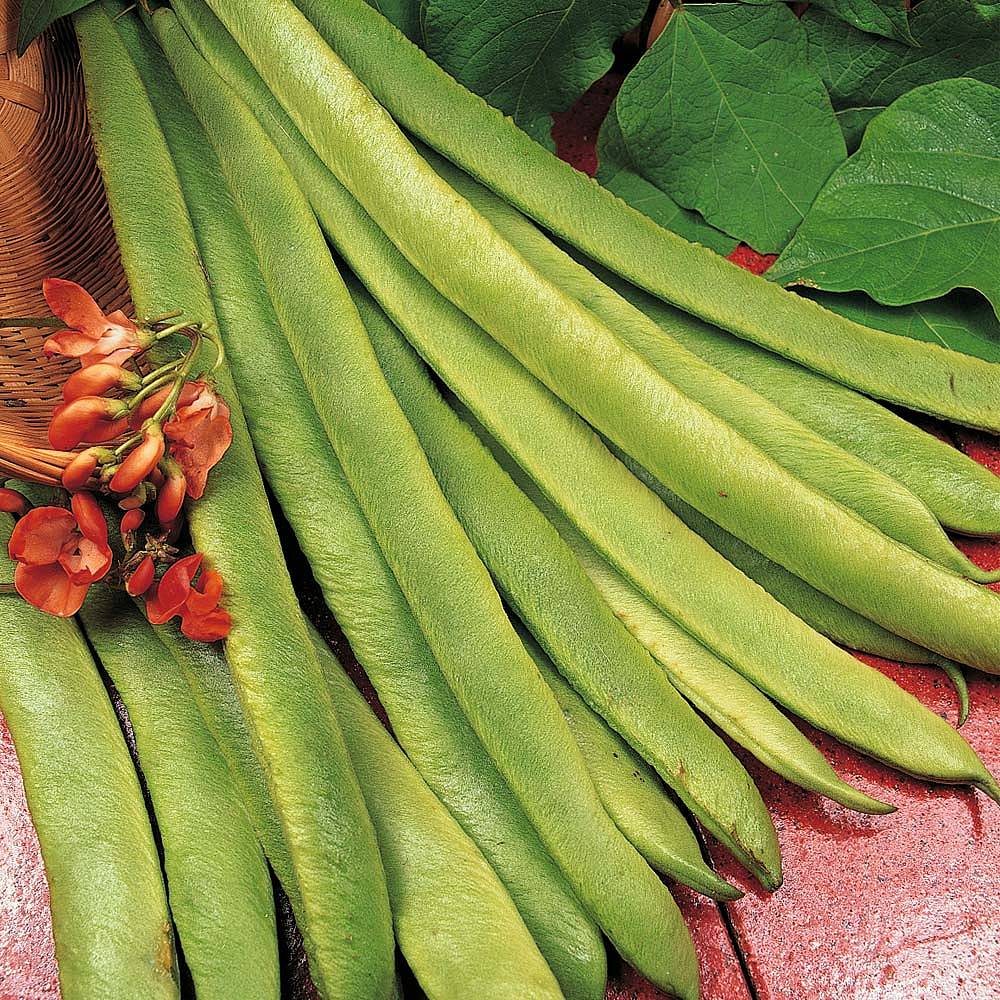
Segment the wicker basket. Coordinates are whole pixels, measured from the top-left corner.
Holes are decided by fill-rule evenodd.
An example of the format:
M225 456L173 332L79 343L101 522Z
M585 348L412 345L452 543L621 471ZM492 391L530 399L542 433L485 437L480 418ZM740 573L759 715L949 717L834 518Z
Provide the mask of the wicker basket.
M79 59L71 30L64 23L46 33L19 59L13 50L18 0L0 0L0 316L46 316L49 312L40 291L43 278L53 276L71 279L86 287L106 310L128 307L128 294L100 177L90 144ZM19 329L0 331L0 474L54 484L69 456L49 449L45 429L62 383L76 365L43 356L41 345L51 330Z

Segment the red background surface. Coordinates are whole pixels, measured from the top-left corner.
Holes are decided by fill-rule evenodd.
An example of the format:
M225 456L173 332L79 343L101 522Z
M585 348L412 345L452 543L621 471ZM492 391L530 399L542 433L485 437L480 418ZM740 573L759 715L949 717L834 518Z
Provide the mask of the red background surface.
M724 875L747 891L744 899L721 907L681 887L677 894L698 946L705 1000L991 1000L1000 999L1000 810L981 795L969 791L926 785L871 762L811 731L842 777L899 808L889 817L861 816L775 777L750 759L747 763L774 815L784 859L785 885L770 897L755 887L717 845L707 844L711 857ZM0 1000L47 1000L58 996L46 881L9 734L0 719ZM553 133L561 155L588 173L596 169L594 142L599 124L621 78L609 73L567 114L558 116ZM1000 770L1000 682L970 670L972 714L962 732L995 774ZM940 672L867 659L954 723L957 699ZM608 1000L653 1000L661 995L628 969L614 969ZM977 459L1000 473L1000 445L991 439L959 432L955 441ZM298 997L310 994L291 930L288 994ZM1000 543L975 542L966 550L985 566L1000 566ZM741 265L761 272L771 261L742 246L732 256Z

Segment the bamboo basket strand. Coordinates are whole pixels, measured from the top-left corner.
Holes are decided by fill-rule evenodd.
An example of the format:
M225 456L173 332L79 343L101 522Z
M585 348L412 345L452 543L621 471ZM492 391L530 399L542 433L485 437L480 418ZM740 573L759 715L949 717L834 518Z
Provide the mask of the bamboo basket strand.
M71 30L64 22L49 30L19 58L14 51L17 0L0 0L0 317L49 315L40 287L45 277L60 277L79 282L107 310L129 307L129 297L99 172L91 148L78 55ZM53 408L59 401L61 384L77 365L61 358L46 358L41 347L52 329L0 329L0 475L54 484L70 456L49 448L45 431Z

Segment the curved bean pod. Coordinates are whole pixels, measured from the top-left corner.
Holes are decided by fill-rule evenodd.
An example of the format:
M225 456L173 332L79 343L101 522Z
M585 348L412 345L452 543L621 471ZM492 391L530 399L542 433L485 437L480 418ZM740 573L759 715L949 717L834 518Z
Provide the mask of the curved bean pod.
M383 378L362 325L307 202L253 116L207 67L185 74L181 82L212 143L253 242L277 314L347 478L456 698L578 896L625 958L659 984L685 998L697 994L697 967L689 934L668 891L608 818L556 703L515 634L490 579L440 491L416 439ZM290 4L226 3L210 4L229 29L245 28L244 43L286 20L308 26ZM598 854L604 861L598 874L589 863ZM330 372L336 372L337 391L329 392ZM311 294L299 294L305 279Z
M209 491L190 511L190 526L197 547L206 552L227 583L225 600L234 620L227 651L256 752L262 757L269 791L279 815L294 870L277 872L282 881L293 880L297 911L315 981L327 996L390 996L394 987L394 952L389 907L375 838L287 572L238 400L227 373L221 368L215 375L231 409L234 442L213 473ZM160 315L180 308L191 320L215 317L191 225L161 130L127 50L105 8L93 4L73 16L81 46L91 126L124 265L139 315ZM144 155L133 155L138 143Z
M598 277L620 293L672 337L713 366L750 387L823 436L875 466L907 486L949 530L973 536L1000 535L1000 477L950 445L852 389L771 352L698 321L591 263Z
M555 696L588 764L588 768L609 813L622 831L656 870L716 900L733 900L742 896L740 891L717 875L704 861L698 841L684 816L666 792L654 771L591 709L558 672L529 634L519 629L526 647Z
M314 635L317 652L326 675L349 750L375 826L385 867L397 939L401 950L429 1000L479 1000L486 995L497 1000L561 1000L563 993L523 922L508 893L481 853L420 777L407 758L384 729L330 650Z
M222 178L221 169L198 120L191 114L171 143L215 295L227 351L265 474L292 526L327 601L381 698L398 739L423 777L479 847L504 882L569 1000L593 1000L603 996L606 973L604 944L464 716L429 649L357 503L319 419L273 310L250 239ZM204 50L215 54L221 65L254 72L209 10L188 0L176 0L174 11L160 9L150 21L169 61L183 74L193 53L177 19L194 29ZM311 488L302 490L302 473L307 472ZM281 407L270 405L273 396L283 400Z
M228 769L195 704L186 681L148 623L128 598L105 587L93 587L80 613L85 632L128 710L140 763L153 806L162 847L170 910L198 998L277 998L280 994L277 940L271 878L259 844L235 789Z
M996 366L934 345L910 341L857 324L733 265L717 255L662 228L535 143L508 118L456 82L364 0L299 0L299 5L337 52L399 123L544 226L628 280L708 322L775 351L875 397L972 426L1000 432L1000 373Z
M663 323L659 325L559 248L521 213L440 156L423 147L422 151L435 171L484 216L524 259L548 280L588 309L666 380L721 419L799 479L852 510L887 535L932 560L977 582L988 583L1000 580L1000 571L983 571L955 547L927 506L900 482L818 434L766 398L715 368L677 341ZM705 325L660 303L674 315L672 327Z
M444 493L507 600L542 643L569 682L652 766L712 833L769 889L781 882L780 857L775 831L767 809L742 765L673 688L649 655L617 620L553 528L441 398L422 362L382 311L356 282L348 284L388 382L421 442Z
M246 4L237 12L224 0L211 3L242 46L308 140L372 216L429 280L587 419L695 507L813 585L893 631L949 657L989 670L1000 671L1000 604L995 596L894 542L851 512L805 485L697 403L677 391L584 308L542 278L501 236L429 167L344 63L326 48L292 4L283 2L263 10ZM711 463L690 461L693 454L711 453ZM309 52L309 58L287 59L288 52Z
M934 780L975 783L992 794L996 785L966 743L943 721L885 677L829 643L729 564L669 511L658 498L615 459L592 430L471 321L438 294L405 260L358 206L327 176L322 185L310 191L330 238L425 359L608 560L696 638L767 693L821 729L879 759ZM319 183L321 179L303 171L300 177Z
M67 1000L91 1000L140 995L151 1000L178 1000L180 995L173 935L156 847L139 783L115 714L89 650L75 623L37 611L16 594L0 595L0 709L13 736L31 816L38 834L49 890L61 995ZM4 514L0 518L0 541L5 552L13 522ZM6 584L12 580L12 566L4 559L0 574Z

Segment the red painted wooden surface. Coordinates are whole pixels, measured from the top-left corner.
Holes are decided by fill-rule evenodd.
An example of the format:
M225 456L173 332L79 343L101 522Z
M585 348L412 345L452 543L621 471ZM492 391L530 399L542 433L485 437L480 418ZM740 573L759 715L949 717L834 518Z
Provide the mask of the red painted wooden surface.
M787 784L751 762L750 766L775 817L785 864L785 886L771 897L755 889L718 847L709 847L721 871L748 891L745 898L723 909L682 888L677 894L698 946L705 1000L995 1000L1000 999L1000 810L979 794L925 785L869 761L813 732L843 777L900 807L892 817L862 817ZM58 995L48 905L48 892L9 734L0 722L0 1000L48 1000ZM580 168L593 172L595 134L619 81L609 75L569 113L558 118L554 132L561 154ZM963 732L995 772L1000 770L1000 683L971 671L972 715ZM948 684L937 671L876 663L929 705L954 721L955 701ZM652 1000L661 995L628 970L615 969L607 1000ZM1000 473L1000 446L986 437L961 433L959 442L977 459ZM1000 544L976 541L967 550L985 566L1000 566ZM741 265L760 272L770 261L742 246L731 256ZM300 965L292 994L305 997Z

